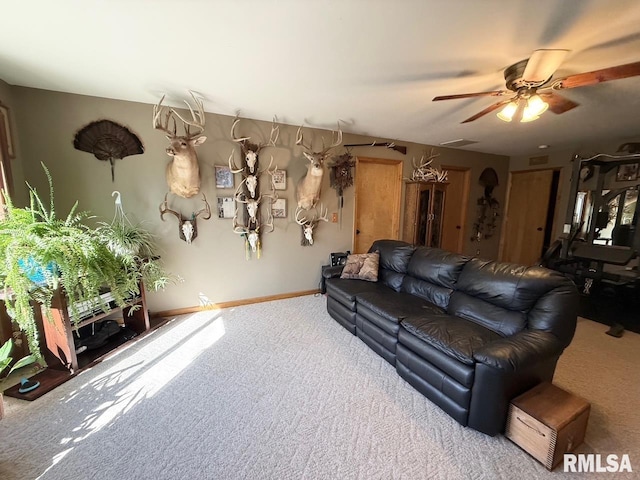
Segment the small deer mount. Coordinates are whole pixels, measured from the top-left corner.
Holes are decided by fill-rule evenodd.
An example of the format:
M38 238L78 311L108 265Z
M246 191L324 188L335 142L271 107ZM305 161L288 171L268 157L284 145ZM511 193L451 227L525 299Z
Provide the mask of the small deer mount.
M198 233L197 228L197 218L204 213L203 220L207 220L211 218L211 213L210 206L206 199L204 192L202 195L205 206L199 211L192 213L190 218L183 217L182 214L174 210L168 209L168 192L165 196L163 201L160 206L160 218L164 221L164 213L170 213L174 215L178 218L179 238L189 244L196 238Z
M306 216L302 217L299 215L304 211L301 207L297 207L295 213L295 222L301 226L301 246L312 246L314 242L313 233L320 221L328 222L328 207L323 210L323 206L321 203L319 206L320 213L316 211L310 220Z

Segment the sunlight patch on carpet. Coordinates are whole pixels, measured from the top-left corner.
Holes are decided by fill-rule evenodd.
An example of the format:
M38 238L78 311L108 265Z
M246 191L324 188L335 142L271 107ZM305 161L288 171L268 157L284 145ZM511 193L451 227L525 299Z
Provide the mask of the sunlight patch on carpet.
M71 441L78 443L109 425L116 419L129 411L141 402L151 398L188 367L206 350L215 344L225 333L224 319L218 314L212 316L210 312L199 312L177 326L172 333L175 339L174 348L158 352L154 351L153 343L144 346L139 352L142 361L136 362L124 373L117 364L99 377L80 388L94 388L98 391L116 386L123 387L89 412L82 423L72 430L77 434ZM69 443L68 438L62 443Z

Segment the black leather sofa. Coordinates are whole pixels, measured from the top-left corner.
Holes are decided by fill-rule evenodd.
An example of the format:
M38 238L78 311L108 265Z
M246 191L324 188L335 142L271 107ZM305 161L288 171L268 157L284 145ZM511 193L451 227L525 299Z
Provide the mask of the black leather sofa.
M578 295L575 285L561 274L541 267L529 267L472 258L434 248L418 247L397 240L378 240L371 246L370 252L380 252L378 282L339 278L342 266L325 270L327 309L332 317L395 367L399 375L461 424L492 436L504 431L509 401L542 381L551 381L560 355L573 339L577 319Z

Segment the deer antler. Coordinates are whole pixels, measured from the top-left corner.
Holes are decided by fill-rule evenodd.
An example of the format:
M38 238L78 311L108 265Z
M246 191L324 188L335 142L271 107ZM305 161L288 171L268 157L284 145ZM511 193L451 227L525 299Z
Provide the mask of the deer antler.
M193 92L189 91L196 105L197 111L194 111L190 104L185 99L185 102L192 116L192 121L185 120L174 108L168 108L163 121L161 117L165 112L165 107L161 105L166 95L163 95L159 103L154 105L153 114L153 125L154 129L158 129L172 136L176 136L176 123L174 115L182 121L185 129L187 140L203 133L205 124L205 117L202 100L195 96ZM196 127L198 131L192 134L190 131L190 126ZM169 130L169 122L173 118L173 131Z
M171 136L175 136L176 132L176 124L174 118L174 127L173 131L169 130L169 122L172 117L172 111L170 110L167 111L163 121L161 117L165 111L165 107L161 105L166 95L163 95L158 104L153 106L153 113L152 117L153 121L153 128L158 129L166 133Z
M323 204L320 204L320 210L321 216L316 219L314 219L314 223L317 225L320 221L329 222L328 213L328 207L326 207L324 213L322 213Z
M275 116L272 125L269 140L265 143L261 143L257 145L257 152L266 146L274 146L279 136L279 126L276 125ZM251 139L251 136L237 138L235 135L235 129L240 120L239 115L237 115L234 120L232 125L231 132L231 137L233 141L238 143L242 143Z
M340 145L343 139L343 135L338 121L338 128L337 132L332 130L332 142L330 146L326 147L324 145L324 137L322 138L323 146L322 151L317 153L324 155L331 149ZM295 144L301 146L309 152L313 152L311 144L305 144L303 141L303 135L302 130L303 126L301 125L298 130L296 134L296 140Z
M211 211L209 203L208 203L205 195L203 192L203 200L205 204L204 208L194 213L193 214L193 219L197 218L201 215L199 214L205 213L205 216L202 217L203 220L207 220L211 218Z
M274 231L273 216L271 212L271 209L269 209L269 213L268 215L267 222L263 223L262 225L258 226L258 229L263 227L267 228L268 226L269 230L267 232L265 229L265 233L269 233Z
M163 217L165 213L170 213L174 215L178 218L179 221L182 221L182 217L181 214L175 211L170 209L167 207L168 203L167 198L168 193L166 193L164 199L164 201L160 204L159 211L160 209L161 220L165 221Z
M340 128L339 121L338 121L337 125L338 129L336 133L336 131L332 131L332 144L328 147L324 148L324 136L322 139L323 144L323 148L322 153L325 154L331 149L338 146L342 143L343 137L342 132Z
M237 124L239 123L240 119L238 115L237 115L234 120L232 125L231 132L231 137L234 142L241 143L245 141L250 139L250 137L247 137L237 138L234 131Z
M191 122L185 119L177 112L173 109L170 111L183 122L187 138L190 139L203 133L205 128L205 117L202 99L195 96L193 92L189 91L190 94L193 99L197 109L196 113L191 106L186 100L184 101L190 111L192 118ZM198 129L194 134L190 133L190 126L196 127Z
M299 218L300 212L301 214L303 210L302 208L298 206L295 211L295 222L300 225L303 226L307 225L311 223L305 217L301 219Z
M235 164L234 160L233 159L234 154L233 149L228 160L229 167L232 173L238 173L242 172L245 168L238 168Z
M271 166L273 163L273 157L271 154L270 162L267 168L257 173L256 176L259 176L265 173L266 172L268 172L271 167ZM277 170L277 165L276 168Z
M297 131L296 136L296 140L295 145L299 145L301 146L308 151L311 151L312 147L310 144L308 145L303 142L303 135L302 131L303 125L301 125Z
M238 214L238 210L236 207L233 219L233 232L239 234L245 234L249 232L248 228L242 225L238 224L237 219Z
M263 146L271 145L269 146L275 146L276 142L279 137L279 126L276 125L276 118L274 117L272 124L272 126L270 136L268 143ZM274 136L274 132L275 134L275 139Z

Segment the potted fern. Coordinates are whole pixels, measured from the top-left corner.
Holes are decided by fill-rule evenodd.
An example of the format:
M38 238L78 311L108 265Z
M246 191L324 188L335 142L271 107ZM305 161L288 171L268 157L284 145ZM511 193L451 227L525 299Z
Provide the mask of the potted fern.
M5 217L0 223L0 280L4 286L7 312L25 334L31 354L35 354L39 363L44 362L39 347L38 331L32 303L36 301L44 307L45 314L49 311L54 293L59 288L63 288L68 298L72 316L76 314L73 307L80 302L88 302L106 310L107 306L100 304L100 291L105 287L110 290L117 306L125 306L128 298L139 293L140 279L146 279L153 288L163 288L168 279L153 252L154 248L149 236L145 252L124 252L122 240L112 228L91 228L83 222L90 217L88 212L77 212L77 202L64 218L59 218L55 211L53 185L49 170L43 165L49 184L50 202L46 204L35 189L28 184L30 200L29 206L24 208L15 207L7 195Z

